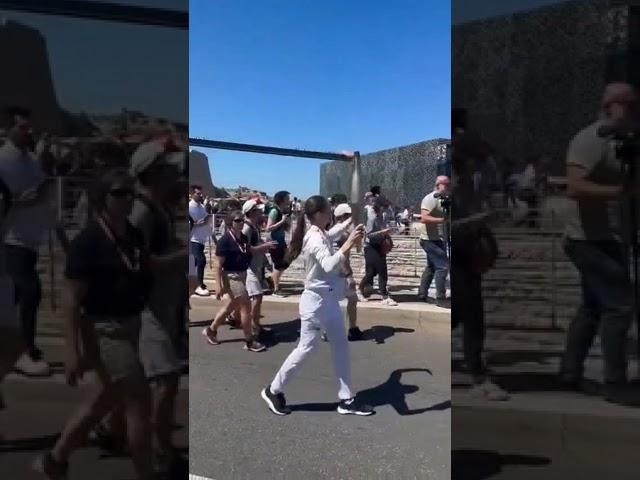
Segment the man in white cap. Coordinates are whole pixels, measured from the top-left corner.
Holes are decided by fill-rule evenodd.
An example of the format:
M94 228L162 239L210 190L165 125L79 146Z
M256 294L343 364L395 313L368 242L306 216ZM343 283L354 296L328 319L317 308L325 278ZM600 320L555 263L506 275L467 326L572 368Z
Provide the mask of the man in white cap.
M566 346L561 368L561 380L570 389L580 389L583 376L584 363L596 333L600 330L604 363L605 396L609 401L625 403L631 392L627 383L627 352L628 331L633 317L634 295L628 273L628 248L629 218L621 212L628 198L634 198L638 191L638 179L625 174L623 163L617 154L614 135L602 137L601 126L622 125L635 125L636 131L640 129L638 95L634 86L624 83L612 83L606 86L602 101L600 118L577 134L570 143L566 157L567 173L567 193L573 204L567 219L565 238L565 251L580 272L583 288L583 298L579 313L572 322L567 333Z
M261 310L264 288L263 289L266 257L264 253L260 251L256 251L252 256L250 265L247 271L246 288L251 301L251 311L253 331L254 336L258 338L270 333L270 329L264 327L260 325ZM258 199L250 199L243 204L242 211L245 217L245 223L243 229L243 234L248 238L250 247L256 247L264 243L261 237L260 224L261 226L265 205ZM270 242L275 247L278 242Z
M350 263L350 257L347 253L341 265L341 274L345 279L345 296L347 299L347 315L349 324L348 337L348 341L355 341L362 340L363 334L357 325L357 305L358 301L357 286ZM346 203L341 203L335 207L334 214L336 225L326 233L335 242L340 249L349 236L349 228L352 223L352 208ZM322 336L325 341L327 336Z
M147 377L152 384L154 395L153 423L155 430L160 463L165 468L178 457L172 442L173 427L175 419L175 403L182 366L177 353L181 324L184 320L186 306L184 293L185 281L184 265L188 260L187 245L177 238L174 213L183 185L180 181L186 166L186 152L178 150L171 140L158 139L140 146L132 157L131 172L138 180L136 198L130 218L131 223L142 233L148 250L156 263L166 266L162 272L154 272L148 310L143 313L140 336L140 355Z

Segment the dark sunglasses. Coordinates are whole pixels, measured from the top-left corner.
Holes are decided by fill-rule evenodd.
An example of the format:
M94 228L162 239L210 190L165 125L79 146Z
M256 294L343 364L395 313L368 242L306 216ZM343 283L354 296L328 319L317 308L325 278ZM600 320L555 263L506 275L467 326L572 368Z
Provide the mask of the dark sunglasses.
M244 221L244 219L240 218L236 218L231 221L234 223L243 223Z
M115 198L131 198L135 195L132 189L119 188L121 189L114 189L109 192L109 196L110 195Z

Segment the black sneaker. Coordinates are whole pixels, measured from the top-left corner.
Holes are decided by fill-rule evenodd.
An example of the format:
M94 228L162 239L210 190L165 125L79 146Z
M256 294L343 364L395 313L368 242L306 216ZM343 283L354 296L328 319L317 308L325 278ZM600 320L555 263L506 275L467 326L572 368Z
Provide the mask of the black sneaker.
M450 310L451 308L451 299L449 298L445 299L438 299L436 300L436 304L439 308L448 309Z
M266 350L265 346L259 342L255 340L252 341L245 344L244 349L253 352L261 352Z
M350 415L367 416L371 415L375 413L373 409L369 406L365 405L362 405L354 398L347 400L342 400L339 404L337 408L337 412L342 415Z
M363 333L358 327L354 327L354 328L349 329L348 336L348 340L351 341L358 341L363 339L364 337Z
M283 416L291 413L291 409L286 405L286 401L285 397L283 393L275 394L271 393L270 386L268 386L262 390L261 395L263 399L267 404L269 408L274 414Z

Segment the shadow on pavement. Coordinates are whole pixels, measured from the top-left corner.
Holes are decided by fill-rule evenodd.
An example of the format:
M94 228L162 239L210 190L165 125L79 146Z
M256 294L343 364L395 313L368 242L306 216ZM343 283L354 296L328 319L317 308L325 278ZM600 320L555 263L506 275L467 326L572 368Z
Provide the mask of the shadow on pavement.
M364 340L375 340L376 344L384 344L386 340L392 337L397 333L413 333L416 331L414 329L406 328L400 328L388 326L374 326L369 329L363 332L364 336Z
M6 439L0 440L0 453L24 451L37 451L46 450L52 447L58 439L59 434L55 434L47 435L39 437L35 437L15 439Z
M551 465L551 460L545 457L522 455L502 455L496 452L477 450L454 450L451 452L452 468L452 480L484 480L502 472L503 467L508 466L529 466L533 467L546 466Z
M418 368L411 368L407 369L399 369L392 372L388 380L384 383L376 387L358 392L357 397L363 403L375 407L390 405L395 409L398 414L402 416L420 414L432 411L441 411L451 409L451 401L447 400L424 408L410 409L406 402L406 395L417 392L420 388L415 385L405 385L400 382L403 373L414 372L424 372L432 376L430 369ZM309 403L289 406L294 411L331 412L336 410L337 406L337 402L329 403Z

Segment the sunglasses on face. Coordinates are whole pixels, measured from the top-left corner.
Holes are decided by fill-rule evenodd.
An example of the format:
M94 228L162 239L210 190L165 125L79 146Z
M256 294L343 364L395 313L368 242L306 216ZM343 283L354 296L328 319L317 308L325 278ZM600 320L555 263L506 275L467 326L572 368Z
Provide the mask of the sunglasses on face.
M244 221L244 219L240 218L236 218L231 221L234 223L243 223Z
M135 195L132 189L122 188L117 188L119 189L114 189L109 192L109 195L115 198L131 198Z

